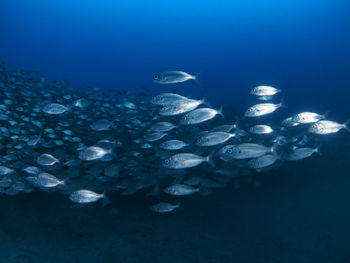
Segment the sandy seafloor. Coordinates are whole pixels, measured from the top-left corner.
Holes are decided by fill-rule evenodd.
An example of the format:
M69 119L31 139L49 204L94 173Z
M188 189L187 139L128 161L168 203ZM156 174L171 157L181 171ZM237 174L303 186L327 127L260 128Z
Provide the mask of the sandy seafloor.
M286 165L249 183L243 183L240 189L234 190L232 186L218 190L209 197L193 196L182 199L182 208L174 213L165 215L154 214L147 208L151 200L138 196L126 198L114 197L113 205L107 207L97 204L84 208L74 208L66 196L50 193L25 194L13 197L9 196L0 196L0 262L8 263L31 262L39 263L44 262L80 263L93 262L172 262L176 263L187 262L279 262L283 263L306 262L350 262L350 222L349 157L349 149L338 159L336 152L321 157L315 156L311 159ZM343 148L349 148L349 144L343 144Z

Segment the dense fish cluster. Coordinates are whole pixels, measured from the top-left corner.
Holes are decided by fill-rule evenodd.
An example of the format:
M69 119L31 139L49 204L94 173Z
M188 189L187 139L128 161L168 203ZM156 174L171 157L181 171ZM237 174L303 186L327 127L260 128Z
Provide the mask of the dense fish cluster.
M70 201L80 204L91 203L103 199L106 204L109 191L118 192L122 195L130 195L141 191L147 195L159 197L159 202L150 206L153 211L162 213L172 211L180 205L166 202L166 195L181 196L194 194L209 195L213 189L225 187L229 182L251 171L264 171L277 166L286 161L301 160L319 152L319 147L313 137L337 132L342 129L350 130L346 123L343 124L327 120L325 115L309 112L304 112L287 117L279 123L257 123L250 125L252 119L267 121L258 117L271 114L280 108L284 108L284 103L272 103L273 96L282 91L268 86L260 86L253 89L250 93L263 102L249 107L241 120L234 123L226 122L221 109L213 109L205 100L190 98L175 93L162 93L150 99L146 90L135 95L131 95L124 91L93 88L81 90L73 89L67 81L47 81L37 72L8 69L5 63L0 63L0 87L2 91L0 103L0 153L0 193L14 195L40 190L50 192L55 191L69 196ZM161 84L177 83L196 79L196 77L181 71L171 71L155 76L153 82Z

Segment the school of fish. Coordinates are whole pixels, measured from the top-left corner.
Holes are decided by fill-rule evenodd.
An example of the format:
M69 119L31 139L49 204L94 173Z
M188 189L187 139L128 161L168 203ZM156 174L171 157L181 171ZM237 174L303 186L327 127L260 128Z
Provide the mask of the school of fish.
M38 72L8 68L6 63L1 62L0 67L0 87L2 91L0 103L0 193L8 195L14 195L36 191L57 192L67 195L72 202L84 205L102 200L106 205L109 201L108 193L112 191L125 195L131 195L139 192L149 196L158 196L160 202L150 205L151 210L158 213L165 213L173 211L179 207L179 203L166 203L166 195L183 196L195 194L210 195L214 189L224 187L237 178L253 171L262 172L280 166L283 162L301 160L321 151L314 138L338 132L343 129L349 131L349 122L340 123L327 119L326 115L312 112L302 112L289 116L277 123L266 123L270 114L284 110L285 106L283 102L273 103L274 96L283 91L269 86L257 86L249 93L262 102L249 107L239 121L230 122L225 120L222 109L214 109L203 99L190 98L174 93L162 93L150 98L146 89L139 93L133 95L121 90L90 88L82 90L72 88L67 81L48 81ZM155 75L153 82L159 84L171 84L194 80L198 82L198 76L179 71L170 71ZM251 125L251 119L255 119L255 124Z

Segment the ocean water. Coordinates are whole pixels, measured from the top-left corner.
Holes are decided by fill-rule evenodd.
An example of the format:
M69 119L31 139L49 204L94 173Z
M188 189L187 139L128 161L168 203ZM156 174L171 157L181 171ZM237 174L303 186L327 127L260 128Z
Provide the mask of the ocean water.
M205 98L215 110L222 106L225 120L231 123L243 115L247 108L257 102L248 92L257 85L270 85L283 91L274 100L277 104L282 98L288 108L278 110L272 117L261 120L275 125L284 117L303 111L327 113L327 118L343 124L350 116L350 18L350 5L347 1L315 0L303 1L299 0L173 1L109 0L87 1L1 0L0 5L0 61L8 61L8 68L40 71L47 80L69 80L71 89L66 94L84 93L95 87L114 96L113 91L122 90L126 92L124 99L147 89L149 97L166 92L173 92L199 99ZM196 194L179 199L169 199L182 205L170 214L156 214L148 208L161 198L145 196L145 192L138 192L130 196L122 196L118 190L107 193L111 203L105 207L99 202L83 207L75 207L65 194L36 190L32 193L0 196L0 262L62 262L66 263L91 262L295 262L350 262L349 199L350 135L345 129L336 133L316 139L323 153L297 162L283 162L273 169L260 173L252 171L205 196ZM152 83L153 76L170 70L181 70L193 74L199 74L198 81L164 85ZM205 166L200 170L190 170L190 173L199 173L210 166ZM1 122L1 127L10 128L5 122Z

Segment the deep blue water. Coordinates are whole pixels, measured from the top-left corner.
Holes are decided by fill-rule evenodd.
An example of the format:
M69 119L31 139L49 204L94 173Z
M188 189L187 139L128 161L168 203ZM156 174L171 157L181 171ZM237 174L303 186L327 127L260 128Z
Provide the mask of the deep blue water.
M9 61L11 67L38 70L48 79L69 80L76 89L83 89L90 85L138 92L142 86L150 89L152 94L175 90L180 93L200 98L204 97L215 107L223 106L225 115L232 118L241 114L254 101L248 94L252 87L264 84L283 89L283 96L289 112L309 111L326 112L336 121L345 122L350 116L350 1L315 0L303 1L299 0L173 1L144 1L138 0L102 1L87 1L1 0L0 5L0 61ZM217 191L209 197L189 197L186 207L171 215L161 216L152 214L141 196L123 199L117 196L113 208L94 207L85 210L73 209L69 201L56 194L38 193L28 196L1 196L0 215L0 262L228 262L350 262L349 199L349 165L350 151L349 134L343 131L326 139L322 156L287 165L259 177L260 187L247 183L238 191L234 191L232 186ZM199 83L189 82L177 85L162 86L151 83L153 75L169 70L180 70L199 75Z

